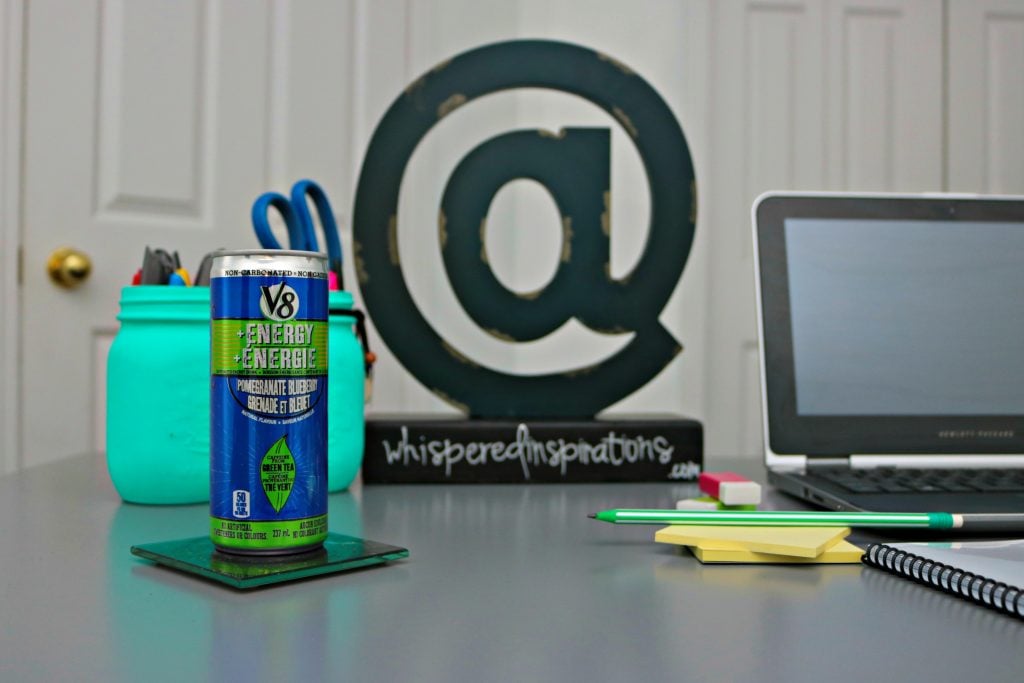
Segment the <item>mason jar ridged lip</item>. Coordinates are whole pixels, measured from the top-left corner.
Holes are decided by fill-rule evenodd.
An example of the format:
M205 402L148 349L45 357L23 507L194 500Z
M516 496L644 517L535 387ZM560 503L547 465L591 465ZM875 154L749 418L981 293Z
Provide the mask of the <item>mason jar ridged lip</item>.
M121 288L120 309L117 319L121 321L208 321L210 314L210 291L208 287L189 287L162 285L134 285Z
M206 287L181 287L162 285L135 285L122 288L120 302L120 309L117 320L209 320L210 289ZM351 312L354 304L353 294L346 290L329 291L329 310L334 313L344 315ZM202 309L196 309L194 304L203 304Z
M328 296L328 308L330 313L347 313L352 310L354 303L353 295L350 291L344 290L331 290Z

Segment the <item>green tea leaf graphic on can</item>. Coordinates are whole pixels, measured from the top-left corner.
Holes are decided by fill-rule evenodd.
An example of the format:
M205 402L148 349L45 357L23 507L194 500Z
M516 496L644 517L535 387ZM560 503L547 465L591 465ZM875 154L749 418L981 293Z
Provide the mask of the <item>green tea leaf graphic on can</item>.
M286 442L287 436L282 436L267 452L264 456L260 466L260 475L263 489L275 511L279 513L286 503L291 492L295 478L295 462Z

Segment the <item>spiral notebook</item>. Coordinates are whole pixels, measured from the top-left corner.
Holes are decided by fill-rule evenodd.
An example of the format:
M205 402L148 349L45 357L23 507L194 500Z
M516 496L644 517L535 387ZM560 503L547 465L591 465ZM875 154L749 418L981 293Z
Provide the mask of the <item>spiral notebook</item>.
M986 542L871 544L861 560L867 564L1019 618L1024 618L1024 539L1020 540Z

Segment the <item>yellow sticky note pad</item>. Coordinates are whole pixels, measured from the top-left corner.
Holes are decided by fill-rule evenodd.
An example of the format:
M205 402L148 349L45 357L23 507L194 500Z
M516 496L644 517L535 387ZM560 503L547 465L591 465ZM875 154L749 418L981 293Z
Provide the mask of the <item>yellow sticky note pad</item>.
M758 552L737 548L706 548L699 546L691 546L690 550L701 563L771 563L778 564L859 563L864 551L845 540L841 540L816 557L811 558Z
M657 542L700 547L705 550L716 549L728 549L809 558L815 558L850 534L850 527L774 527L762 526L754 527L720 526L674 525L658 530L654 536Z

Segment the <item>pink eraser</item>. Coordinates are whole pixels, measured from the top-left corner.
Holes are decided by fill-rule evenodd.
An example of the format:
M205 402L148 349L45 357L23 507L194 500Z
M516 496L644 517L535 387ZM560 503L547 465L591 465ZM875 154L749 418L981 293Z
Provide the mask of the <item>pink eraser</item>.
M330 291L337 291L339 288L338 275L333 271L328 271L328 287Z
M700 490L728 505L759 504L761 500L761 489L760 485L733 472L704 472L699 475L698 483Z

